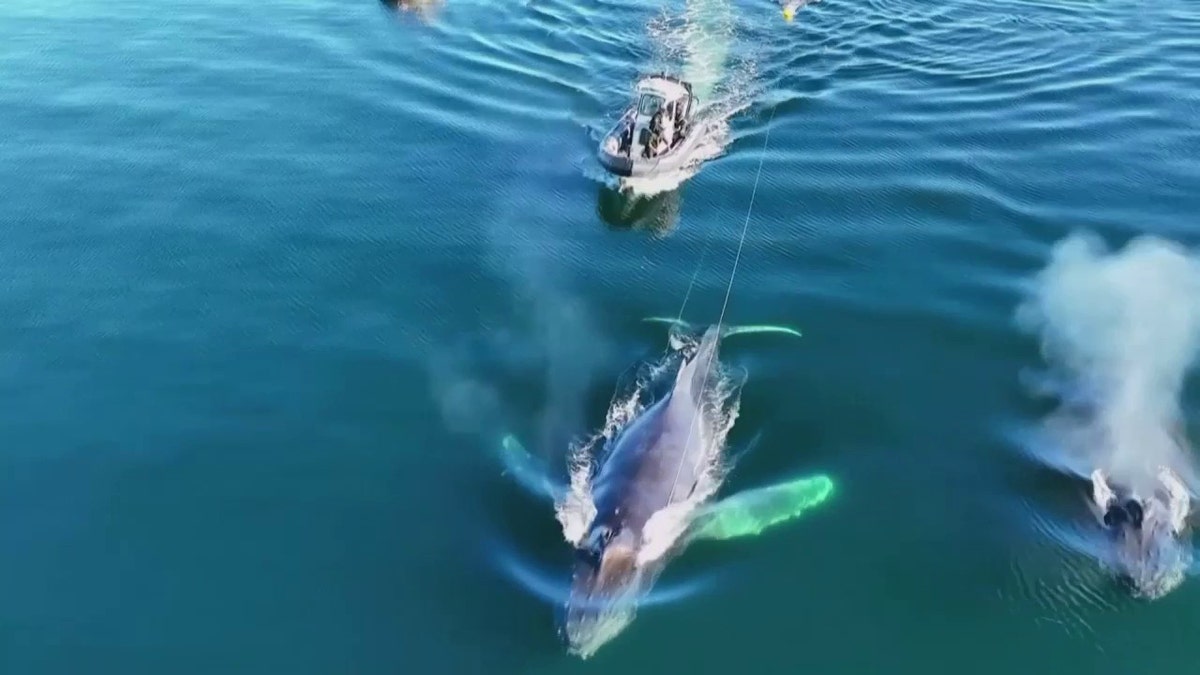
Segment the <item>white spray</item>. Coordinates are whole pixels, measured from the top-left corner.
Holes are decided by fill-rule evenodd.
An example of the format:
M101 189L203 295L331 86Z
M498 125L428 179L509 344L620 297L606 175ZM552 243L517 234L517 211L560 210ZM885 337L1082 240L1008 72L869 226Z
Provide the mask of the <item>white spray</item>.
M545 392L533 453L539 464L561 459L561 449L583 424L587 389L610 359L609 344L601 325L583 299L571 289L569 262L581 253L580 245L554 239L559 223L550 212L530 207L526 188L538 167L528 167L527 171L513 175L512 185L494 212L478 218L479 236L471 241L482 247L482 261L464 257L466 269L479 265L489 282L499 282L512 295L511 309L499 329L485 324L476 335L454 325L454 336L441 336L427 359L430 386L449 430L476 435L485 447L495 447L498 439L510 432L512 419L528 413L513 408L495 374L541 373ZM544 147L538 155L550 157L551 151Z
M1200 344L1200 258L1167 241L1148 237L1133 240L1124 250L1110 254L1095 237L1073 236L1059 244L1048 267L1039 275L1032 299L1019 310L1019 318L1027 328L1041 333L1044 353L1060 379L1064 403L1046 421L1054 443L1065 456L1059 463L1081 474L1096 472L1093 482L1095 510L1112 519L1105 538L1112 544L1101 550L1101 560L1132 585L1133 595L1150 599L1162 597L1181 584L1193 560L1187 517L1190 497L1180 481L1195 483L1196 473L1184 433L1183 417L1179 403L1185 376L1193 364ZM1135 498L1145 517L1136 527L1121 523L1120 513L1130 518L1127 506L1113 512L1113 500Z
M1183 381L1200 347L1200 258L1169 242L1150 237L1133 240L1124 250L1110 254L1096 238L1076 235L1056 246L1051 263L1038 277L1032 299L1019 309L1018 318L1025 327L1040 334L1044 353L1060 377L1086 402L1086 415L1064 407L1047 421L1070 465L1082 472L1100 468L1115 483L1147 495L1155 489L1160 466L1169 468L1191 483L1196 476L1190 453L1182 443L1182 420L1179 401Z

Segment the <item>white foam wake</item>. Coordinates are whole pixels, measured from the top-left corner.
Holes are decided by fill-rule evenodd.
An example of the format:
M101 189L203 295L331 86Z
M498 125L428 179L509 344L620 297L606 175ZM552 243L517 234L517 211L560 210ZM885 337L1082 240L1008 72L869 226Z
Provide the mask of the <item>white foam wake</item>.
M702 136L692 150L687 165L674 171L657 174L652 177L616 179L603 172L604 179L615 189L620 188L642 196L650 196L673 190L697 173L705 163L723 154L730 141L731 133L730 120L753 101L757 71L753 59L731 57L736 38L736 17L728 0L688 0L681 14L662 13L651 20L647 27L652 53L649 71L677 74L690 83L701 104L696 129Z

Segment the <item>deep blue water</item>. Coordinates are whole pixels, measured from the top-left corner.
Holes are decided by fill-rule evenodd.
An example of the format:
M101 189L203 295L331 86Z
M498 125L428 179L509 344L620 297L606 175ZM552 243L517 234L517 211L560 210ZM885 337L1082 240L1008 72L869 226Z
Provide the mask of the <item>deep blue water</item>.
M1187 628L1200 620L1200 587L1192 580L1159 602L1136 602L1114 588L1096 562L1051 533L1083 522L1085 482L1054 472L1015 441L1046 413L1023 388L1021 374L1042 364L1037 339L1016 327L1013 312L1058 241L1087 229L1116 247L1144 233L1189 246L1200 245L1200 8L1194 2L822 0L785 23L770 0L484 2L448 0L425 20L369 0L7 1L0 9L0 663L0 672L16 674L745 672L1182 672L1193 662ZM641 317L676 314L696 272L684 317L700 324L716 320L761 162L761 173L726 320L799 326L803 340L743 337L722 354L749 374L732 443L762 438L725 485L730 493L797 475L829 473L839 484L835 500L757 539L695 545L668 570L666 585L709 579L686 599L645 609L631 628L587 663L567 656L554 637L553 609L503 570L503 551L550 577L565 575L566 545L550 510L502 476L493 449L509 430L556 467L570 437L598 427L621 374L662 351L664 332ZM729 126L722 153L676 190L634 199L606 188L592 152L639 75L660 67L709 80Z

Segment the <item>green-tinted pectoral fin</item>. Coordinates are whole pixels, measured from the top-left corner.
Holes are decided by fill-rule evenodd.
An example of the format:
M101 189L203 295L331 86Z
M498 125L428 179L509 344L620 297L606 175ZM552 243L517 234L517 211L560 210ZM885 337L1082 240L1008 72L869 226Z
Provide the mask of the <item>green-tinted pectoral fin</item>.
M530 454L513 435L507 434L501 440L500 453L505 469L505 474L515 479L520 485L536 495L548 498L556 501L565 495L567 488L551 479L544 462Z
M772 527L797 518L828 500L834 492L834 483L828 476L819 475L794 480L784 483L741 492L710 505L697 515L692 528L692 538L697 539L724 540L757 535Z
M722 327L722 339L733 335L770 333L785 334L797 337L803 337L799 330L790 327L762 324L764 325L726 325ZM690 324L679 319L666 317L646 317L642 321L653 323L660 323L680 328L689 329L693 328Z

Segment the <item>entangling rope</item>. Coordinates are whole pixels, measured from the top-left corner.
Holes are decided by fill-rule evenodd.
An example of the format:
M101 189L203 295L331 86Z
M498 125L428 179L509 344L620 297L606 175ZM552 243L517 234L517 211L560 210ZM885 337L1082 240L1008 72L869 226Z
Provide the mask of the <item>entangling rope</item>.
M771 114L768 120L766 134L747 212L741 233L723 303L717 324L718 340L726 311L746 238L769 143L772 122L777 108L772 108ZM681 458L672 486L667 505L672 503L677 485L686 456L685 451ZM711 370L712 363L716 353L714 349L709 355L704 377L701 384L700 395L705 391ZM689 434L684 449L690 444L695 428L694 422L689 428ZM701 412L698 407L696 416ZM689 285L688 294L692 287Z

